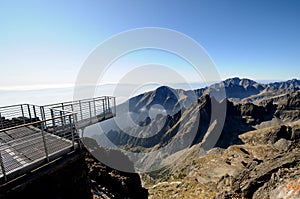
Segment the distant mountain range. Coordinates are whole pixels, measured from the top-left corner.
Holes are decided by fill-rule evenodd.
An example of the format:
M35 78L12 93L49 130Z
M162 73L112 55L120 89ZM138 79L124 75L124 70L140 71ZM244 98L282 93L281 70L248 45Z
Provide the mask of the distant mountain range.
M170 198L174 196L181 198L211 198L215 199L232 198L299 198L300 192L299 186L300 172L299 168L300 160L300 99L299 80L294 79L288 81L262 84L246 79L233 78L196 91L200 97L197 101L198 106L193 105L183 112L182 116L187 116L191 122L196 113L200 113L199 127L196 134L188 127L190 123L181 123L182 127L174 137L181 135L182 139L186 141L186 132L195 137L192 145L175 153L165 155L163 162L169 162L169 165L165 166L158 171L143 175L144 183L148 182L150 197L157 198ZM217 125L209 121L209 102L215 99L209 94L217 91L220 87L224 87L228 98L219 102L227 104L226 118L222 131L214 148L204 153L206 138L214 136ZM151 165L151 156L146 163Z
M219 83L214 84L208 87L196 90L199 96L206 93L211 93L211 92L221 88L224 88L226 92L226 97L233 101L241 103L246 102L250 102L258 104L266 100L275 99L280 96L286 94L296 91L300 89L300 80L294 79L286 81L281 82L277 82L265 84L261 84L249 79L230 78Z
M299 118L299 97L300 81L295 79L283 82L278 82L266 84L260 84L252 80L247 79L231 78L204 88L191 91L186 91L163 86L153 91L147 92L132 98L117 108L117 117L121 118L122 122L122 129L118 128L118 124L109 124L106 132L109 139L119 146L136 151L143 150L153 150L164 146L173 139L179 139L181 144L173 148L173 152L185 147L190 143L194 144L204 142L203 139L214 132L211 126L212 107L212 103L222 108L222 104L226 104L227 111L223 129L220 136L219 141L216 142L216 146L227 147L235 143L239 143L238 138L239 134L253 129L254 125L258 125L264 122L277 118L277 122L294 121ZM223 88L226 93L226 98L217 100L210 94L219 92ZM126 120L130 120L133 124L126 126ZM193 136L193 140L184 138ZM216 129L221 127L215 126Z
M201 89L187 91L163 86L155 90L134 97L117 107L117 117L113 120L108 121L100 124L105 135L112 143L122 148L133 152L146 151L154 151L171 143L170 149L167 153L171 154L196 144L200 144L204 148L209 148L206 142L216 136L219 140L215 140L215 146L226 148L231 145L241 143L238 137L241 133L256 129L260 126L267 126L295 121L300 118L300 90L300 81L295 79L283 82L278 82L266 84L260 84L252 80L246 79L232 78ZM216 99L213 95L222 89L226 91L226 98L220 99ZM211 118L215 115L222 114L223 109L224 118ZM102 135L94 138L100 142L104 140ZM151 165L150 159L148 164Z
M133 97L127 101L126 106L129 106L129 111L131 112L140 113L146 110L149 110L154 104L159 105L165 109L167 113L172 115L178 111L182 107L187 108L199 98L203 95L209 94L218 92L224 88L225 94L222 98L227 98L231 101L238 103L242 103L251 102L255 104L264 104L271 100L278 100L285 95L296 91L300 90L300 80L294 79L286 81L281 82L277 82L265 84L261 84L249 79L241 79L237 78L233 78L227 79L219 83L212 84L212 85L207 87L194 90L187 91L179 89L175 89L165 86L160 87L153 91L147 92L143 94Z
M143 174L143 183L149 190L151 198L213 198L217 199L230 198L273 198L277 195L291 193L297 198L300 193L297 187L285 188L300 180L300 81L296 79L286 81L263 84L247 79L231 78L204 88L187 91L163 86L153 91L147 92L132 98L117 107L117 118L101 124L105 135L93 136L99 142L108 138L112 143L125 151L137 168L142 168L151 172ZM215 117L223 114L227 117ZM134 154L143 155L140 157Z

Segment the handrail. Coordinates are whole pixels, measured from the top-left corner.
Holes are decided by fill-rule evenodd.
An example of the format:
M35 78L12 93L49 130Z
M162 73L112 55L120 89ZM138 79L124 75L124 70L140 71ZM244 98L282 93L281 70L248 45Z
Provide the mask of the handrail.
M3 141L0 145L0 180L4 179L4 182L19 176L22 173L32 170L37 165L35 162L39 157L39 166L49 160L60 156L67 153L81 148L80 137L78 133L80 129L84 128L87 126L115 116L116 110L115 97L111 96L103 96L99 97L73 101L46 105L42 106L30 104L20 104L0 107L0 134L2 134L1 140ZM13 151L21 156L24 156L24 162L26 159L26 165L20 165L15 163L13 157L2 159L3 155L10 157L8 153L8 149ZM38 150L44 151L44 155L27 149L33 146ZM32 126L35 128L22 129L21 128ZM20 129L21 134L15 129Z
M78 114L76 113L71 113L61 116L59 116L49 119L39 121L35 122L27 123L11 127L10 127L3 129L0 130L0 133L3 132L16 129L18 128L30 126L41 123L46 123L44 122L51 121L57 119L58 119L68 116L75 114Z
M78 114L78 113L74 111L70 111L62 109L60 109L56 107L54 108L49 108L52 110L62 112L67 112L68 114L66 115L71 114Z
M89 98L83 99L72 101L63 102L64 105L65 104L74 104L74 102L78 102L78 104L80 100L81 102L95 99L95 100L98 99L102 99L106 97L112 98L116 98L113 96L100 96L102 97ZM50 104L43 106L46 107L59 105L63 104L61 103L52 103L54 104Z
M20 103L22 104L17 104L11 105L0 107L1 108L9 108L18 106L25 105L38 106L38 105L31 104L27 103Z

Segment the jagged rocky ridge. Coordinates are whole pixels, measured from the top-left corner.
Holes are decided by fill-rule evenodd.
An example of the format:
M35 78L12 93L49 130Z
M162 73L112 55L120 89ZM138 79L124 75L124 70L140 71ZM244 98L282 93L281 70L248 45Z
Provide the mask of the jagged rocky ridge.
M298 152L299 128L299 80L293 80L268 84L260 84L251 80L234 78L211 86L191 92L162 87L152 92L148 92L128 100L129 112L135 113L131 119L135 122L135 126L122 129L113 129L107 133L107 137L122 149L138 152L143 151L147 152L159 149L177 140L182 145L173 145L166 155L162 155L166 160L174 159L173 164L156 171L143 174L143 180L150 193L150 198L275 198L279 195L289 191L294 193L292 197L296 198L299 193L297 189L299 176ZM205 139L213 134L214 129L218 129L218 124L211 121L212 110L211 105L212 103L219 107L226 103L226 116L221 133L213 149L205 153ZM150 109L157 104L165 108L165 112L158 112L155 117L149 115ZM224 87L228 98L224 99L216 98L211 94ZM142 160L150 165L154 163L150 159ZM290 154L283 158L285 153ZM121 105L119 111L124 109ZM290 185L288 191L286 185ZM250 178L241 177L245 175Z
M249 128L245 131L233 128L234 135L227 132L218 139L222 142L229 138L238 137L235 141L226 146L217 147L212 149L207 153L203 153L201 144L196 144L182 151L178 152L177 156L181 158L173 164L156 172L152 172L144 175L144 181L149 183L150 198L243 198L300 198L299 142L300 136L299 109L299 92L297 88L293 89L288 89L283 95L281 90L280 95L277 100L264 98L265 103L250 103L241 99L238 104L235 99L233 104L227 100L227 120L234 121L238 114L242 119L237 123L245 125ZM227 121L224 126L232 129L233 125L226 126ZM283 83L283 89L288 87ZM277 84L276 88L282 88Z
M107 131L107 137L115 144L122 147L127 150L132 150L136 151L145 150L153 150L164 146L169 143L172 139L182 139L183 148L187 146L184 144L189 142L193 145L201 142L206 134L208 129L211 125L212 107L212 103L218 112L222 107L226 107L226 117L222 131L219 140L215 145L221 147L227 147L231 145L240 143L238 137L239 134L253 129L253 126L276 118L282 122L286 120L291 121L295 121L299 116L299 101L297 101L300 90L289 95L278 103L269 102L262 105L258 105L249 102L243 103L234 103L229 99L224 99L218 102L214 97L210 97L208 94L204 94L194 103L187 107L183 107L177 112L172 115L167 115L159 114L154 118L151 119L148 114L146 117L137 117L140 119L134 127L129 127L122 130L120 129ZM133 108L137 113L139 109L147 110L152 103L158 103L158 101L154 102L147 99L150 94L148 92L147 97L139 96L133 100L140 105ZM186 141L184 138L186 134L193 135L194 139ZM179 102L175 103L175 93L171 104L176 107ZM166 109L171 110L176 110L169 104ZM163 96L170 99L171 93ZM175 92L175 90L169 90L167 93ZM138 107L142 104L147 104L146 108L145 106ZM161 100L163 106L166 100ZM250 81L249 85L255 84ZM143 111L142 115L148 113ZM167 89L167 86L161 89ZM226 84L231 85L231 83Z

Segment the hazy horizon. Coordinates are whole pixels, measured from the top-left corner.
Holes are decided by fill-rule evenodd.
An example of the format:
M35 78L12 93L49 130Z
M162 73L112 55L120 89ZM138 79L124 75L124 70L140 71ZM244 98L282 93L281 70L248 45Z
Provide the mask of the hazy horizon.
M68 86L64 85L63 87L55 87L51 88L49 87L41 89L6 89L0 89L0 93L1 97L0 102L0 107L17 104L27 103L31 104L42 105L51 104L61 102L72 101L74 96L73 97L74 86ZM116 96L117 100L117 104L123 102L129 98L136 96L145 92L153 90L162 85L151 85L148 87L141 88L134 93L130 93L132 89L125 88L129 85L123 85L120 89L124 89L124 96ZM114 92L117 84L109 83L111 84L99 85L96 88L95 96L115 96L113 92ZM214 82L207 83L203 82L201 83L190 83L191 89L197 89L212 85ZM186 86L186 82L181 84L167 85L175 89L179 89L190 90L183 87ZM255 81L262 84L275 82L288 81L286 80L254 80ZM139 85L130 85L130 87ZM82 99L86 98L83 95ZM244 78L238 77L242 80ZM293 77L288 80L294 79ZM125 92L128 91L128 93Z

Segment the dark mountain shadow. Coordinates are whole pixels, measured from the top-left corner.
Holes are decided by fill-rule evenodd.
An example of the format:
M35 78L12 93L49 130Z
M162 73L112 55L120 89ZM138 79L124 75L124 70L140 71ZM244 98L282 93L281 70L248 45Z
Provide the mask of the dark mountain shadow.
M144 122L141 122L140 126L142 126L146 124L146 123L151 126L148 128L152 128L151 125L158 125L158 126L162 125L162 128L154 135L150 137L142 138L134 136L132 136L125 132L121 130L119 131L109 131L106 135L111 142L118 146L123 146L125 150L130 150L133 152L139 152L138 148L150 148L160 144L163 146L168 143L173 136L178 132L178 127L172 129L173 126L178 122L181 117L181 111L178 111L175 115L171 116L169 115L165 116L159 115L155 118L156 122L151 123L148 117ZM171 130L167 135L166 132L170 130L171 128ZM128 129L128 132L133 131L133 130Z
M103 148L98 146L97 142L93 139L89 138L84 138L83 141L88 148L88 151L93 153L92 154L88 153L86 160L87 165L89 170L88 174L91 181L91 185L94 195L105 196L112 198L126 198L130 199L139 198L148 198L148 193L147 189L143 188L140 178L138 174L134 172L134 165L125 154L118 150L110 149ZM109 167L113 165L122 165L123 170L125 167L127 172L121 171L111 167Z
M222 126L222 121L216 121L216 125L210 130L209 134L217 134L216 139L218 139L216 142L215 147L227 148L229 146L235 144L242 144L242 141L238 137L239 134L246 132L254 129L244 121L241 115L239 108L231 102L226 99L219 102L212 97L207 95L199 99L198 103L203 103L199 108L200 119L198 131L192 144L193 145L197 144L203 141L203 139L206 135L211 124L210 122L212 114L211 112L212 108L211 109L212 104L214 105L216 110L220 110L222 107L226 107L226 117L224 122ZM206 144L204 142L202 147L206 148ZM216 130L217 131L221 131L220 135Z

